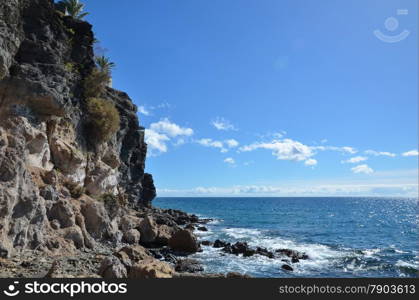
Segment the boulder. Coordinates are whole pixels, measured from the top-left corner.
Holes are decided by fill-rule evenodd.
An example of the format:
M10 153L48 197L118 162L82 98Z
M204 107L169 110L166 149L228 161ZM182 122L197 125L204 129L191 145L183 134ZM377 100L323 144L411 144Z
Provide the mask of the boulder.
M74 214L73 209L69 201L70 200L62 199L53 204L51 208L47 211L47 215L49 220L56 220L60 223L60 227L63 228L70 227L75 225L75 218Z
M137 244L140 240L140 238L141 236L139 231L135 229L131 229L123 233L123 239L122 237L123 242L130 244Z
M290 266L286 264L284 264L280 267L284 270L289 271L293 271L293 268Z
M283 255L291 258L298 259L302 259L304 260L309 258L309 256L307 254L299 252L295 250L287 249L278 249L274 251L281 255Z
M207 232L208 230L205 226L201 226L197 228L197 230Z
M69 227L62 229L60 229L61 237L62 235L64 239L69 240L73 242L75 247L79 249L84 247L84 239L83 234L80 228L81 227L75 226L71 227Z
M176 251L178 251L188 253L193 253L197 252L200 248L196 238L193 234L193 233L188 230L184 229L182 229L173 234L172 236L169 240L168 243L170 248Z
M102 260L98 273L101 277L108 279L123 278L127 278L127 270L126 268L118 258L114 256L109 256Z
M230 245L230 243L217 239L217 241L216 239L213 245L214 248L222 248L228 245Z
M147 245L153 243L156 239L158 235L158 229L157 225L154 220L151 216L147 216L140 222L139 227L139 228L141 235L141 240L140 238L141 243Z
M175 266L175 271L180 272L186 272L191 273L202 272L204 269L200 263L197 260L193 259L182 259L178 260Z
M146 249L143 247L139 245L134 245L136 246L127 246L122 248L118 251L113 254L118 258L122 258L126 256L132 263L130 264L133 264L141 260L143 260L151 257L151 253Z
M130 269L128 274L128 278L133 279L161 278L172 278L174 273L175 273L172 267L168 263L157 260L153 258L148 258L133 265Z
M105 208L103 203L84 196L82 197L81 212L84 217L86 229L91 236L96 239L101 239L112 236L114 234L114 230L111 224L111 221Z
M200 244L206 246L211 246L212 244L212 242L207 240L203 240L205 241L201 241Z
M177 229L173 227L170 227L166 225L162 225L158 226L158 232L157 236L155 240L155 244L159 246L167 246L171 237L175 233Z

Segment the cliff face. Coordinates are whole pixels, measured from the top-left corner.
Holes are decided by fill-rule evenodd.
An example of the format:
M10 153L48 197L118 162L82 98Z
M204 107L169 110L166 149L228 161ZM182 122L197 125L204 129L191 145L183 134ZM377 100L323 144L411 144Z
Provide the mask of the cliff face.
M89 119L83 94L83 82L95 66L92 45L94 39L90 24L62 15L56 11L52 0L0 0L0 257L6 257L22 249L41 249L48 251L94 246L95 242L105 239L115 242L121 241L132 227L129 218L137 210L150 206L155 194L152 176L144 172L147 147L144 141L144 130L139 124L135 106L127 94L108 87L101 97L114 104L120 114L120 128L108 141L100 144L93 144L89 137Z

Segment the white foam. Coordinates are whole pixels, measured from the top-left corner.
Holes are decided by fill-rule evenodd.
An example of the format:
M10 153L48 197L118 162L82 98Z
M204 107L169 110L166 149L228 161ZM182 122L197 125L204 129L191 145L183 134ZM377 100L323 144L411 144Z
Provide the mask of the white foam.
M418 261L417 261L414 263L402 261L403 260L398 260L395 265L401 267L407 267L411 268L418 269L419 265Z

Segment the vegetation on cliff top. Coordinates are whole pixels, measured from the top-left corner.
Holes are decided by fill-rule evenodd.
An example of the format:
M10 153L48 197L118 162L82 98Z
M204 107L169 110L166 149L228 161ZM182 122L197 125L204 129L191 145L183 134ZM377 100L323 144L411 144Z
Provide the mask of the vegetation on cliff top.
M65 15L69 15L76 19L81 20L90 13L84 11L84 4L82 3L78 0L61 0L63 1L59 1L56 5L57 10L58 10L65 14Z

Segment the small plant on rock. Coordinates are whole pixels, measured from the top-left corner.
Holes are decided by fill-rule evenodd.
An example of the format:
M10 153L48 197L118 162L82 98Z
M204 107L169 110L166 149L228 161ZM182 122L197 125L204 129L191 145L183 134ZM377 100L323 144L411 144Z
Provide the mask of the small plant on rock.
M95 141L100 143L108 141L118 130L120 125L120 116L118 111L115 107L114 104L109 101L99 98L87 98L87 106L88 114L89 118L88 123L90 125L89 129L91 138Z
M94 68L90 74L85 78L84 83L84 94L86 98L94 97L98 97L102 95L104 92L110 80L109 74L98 69L99 68Z
M63 1L59 1L56 5L57 10L58 10L67 15L71 16L76 19L81 20L89 14L90 13L84 12L84 4L82 3L78 0L61 0Z
M106 73L110 76L111 74L112 69L116 66L114 62L111 62L109 58L103 55L95 58L95 61L100 71Z

